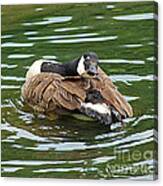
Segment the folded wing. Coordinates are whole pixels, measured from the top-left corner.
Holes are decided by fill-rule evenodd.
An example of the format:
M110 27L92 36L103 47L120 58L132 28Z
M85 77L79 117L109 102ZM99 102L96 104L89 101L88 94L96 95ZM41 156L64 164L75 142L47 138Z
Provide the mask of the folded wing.
M105 100L106 103L109 104L115 108L119 113L125 117L129 116L130 118L133 114L133 111L131 106L126 100L124 96L118 91L116 87L112 82L111 80L103 70L99 67L98 72L99 76L98 79L94 80L91 81L92 85L92 88L95 89L99 90L101 93L101 94Z
M81 102L84 102L86 95L86 90L88 86L84 85L85 82L82 81L78 78L71 78L71 80L63 77L58 74L50 73L40 73L26 80L26 81L22 88L22 96L27 103L35 109L38 110L45 112L53 111L54 110L61 107L70 110L79 109L81 105Z

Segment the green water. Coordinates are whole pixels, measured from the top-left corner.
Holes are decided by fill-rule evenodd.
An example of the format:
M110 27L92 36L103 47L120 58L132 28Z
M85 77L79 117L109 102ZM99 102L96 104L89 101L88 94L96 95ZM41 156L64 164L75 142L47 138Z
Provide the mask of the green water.
M157 79L155 66L157 62L156 50L157 44L156 34L154 30L157 23L157 19L153 2L112 3L84 4L40 5L22 5L2 6L2 113L2 176L23 177L73 178L92 179L114 179L118 178L139 179L153 179L155 174L157 163L156 146L157 148L157 113L155 107L157 103L155 98L155 94L157 90ZM117 123L113 123L111 132L106 127L94 121L83 120L81 116L78 119L70 116L64 116L55 121L51 121L41 115L36 116L30 109L23 105L20 96L21 87L24 81L25 73L34 60L42 58L50 59L54 59L61 62L69 61L79 56L85 51L93 51L98 54L100 61L100 65L111 78L117 86L120 91L124 94L133 107L134 111L134 118L126 119L124 127Z

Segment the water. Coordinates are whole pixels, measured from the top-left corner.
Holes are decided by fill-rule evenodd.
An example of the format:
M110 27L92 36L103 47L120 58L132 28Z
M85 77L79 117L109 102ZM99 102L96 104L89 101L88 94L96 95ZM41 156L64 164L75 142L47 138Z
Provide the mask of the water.
M155 98L157 79L155 65L157 62L157 57L154 50L157 46L157 42L154 33L154 26L157 21L157 17L154 11L154 6L152 2L134 2L130 3L109 3L87 4L37 5L26 5L2 6L2 118L2 176L33 177L64 178L111 179L123 178L134 179L152 179L155 174L157 163L156 149L157 139L157 119L155 106L156 102ZM119 123L113 123L111 132L106 127L95 121L91 121L81 115L60 117L56 120L50 120L41 115L36 115L30 108L23 104L20 95L21 87L24 82L25 73L34 60L42 58L57 60L63 62L69 61L87 51L93 51L97 53L100 59L100 65L111 78L118 88L126 97L133 107L134 111L133 118L126 119L124 127Z

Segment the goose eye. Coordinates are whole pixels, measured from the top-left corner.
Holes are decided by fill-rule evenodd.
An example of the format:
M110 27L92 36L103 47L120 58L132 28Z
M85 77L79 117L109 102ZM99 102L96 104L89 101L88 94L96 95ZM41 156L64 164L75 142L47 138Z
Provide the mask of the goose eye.
M90 60L90 56L88 56L87 55L86 60Z

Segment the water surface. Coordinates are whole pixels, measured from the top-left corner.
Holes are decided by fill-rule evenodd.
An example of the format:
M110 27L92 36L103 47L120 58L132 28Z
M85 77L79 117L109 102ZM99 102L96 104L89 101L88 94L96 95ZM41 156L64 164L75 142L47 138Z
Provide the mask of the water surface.
M157 63L156 49L157 43L155 36L154 28L157 22L157 18L153 2L113 3L84 4L38 5L24 5L2 6L2 62L1 66L2 70L2 122L1 126L2 134L2 176L64 178L103 179L115 179L119 178L138 179L153 179L157 164L157 159L155 154L157 141L157 119L155 95L157 88L157 78L155 66ZM97 53L100 59L100 65L111 78L116 85L133 107L134 111L134 115L131 119L126 119L124 127L119 123L113 123L111 132L106 127L95 121L91 121L81 116L65 116L60 117L56 120L49 120L45 116L34 113L30 108L23 104L20 95L21 91L21 87L25 79L25 73L34 60L42 58L56 60L64 63L77 57L87 51L93 51Z

